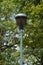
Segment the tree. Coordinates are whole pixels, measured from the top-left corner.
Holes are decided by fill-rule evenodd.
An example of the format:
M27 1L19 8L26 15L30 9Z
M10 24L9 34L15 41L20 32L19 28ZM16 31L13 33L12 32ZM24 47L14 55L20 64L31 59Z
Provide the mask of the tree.
M23 37L23 57L24 55L23 59L23 63L25 63L29 64L29 60L28 62L29 59L31 61L30 64L32 62L32 64L40 62L40 58L42 58L41 61L42 64L43 60L42 61L43 58L39 55L41 55L40 52L41 54L40 50L41 51L40 49L43 49L43 1L37 0L37 3L36 0L33 0L36 2L34 3L33 1L29 0L30 1L26 0L22 0L24 1L18 0L0 0L0 53L1 53L0 56L1 57L0 60L0 64L3 65L15 65L13 64L18 65L19 65L19 62L18 61L20 58L19 50L16 50L17 47L15 46L16 44L19 48L19 41L20 43L19 39L13 37L17 34L19 35L19 33L17 31L18 28L17 27L14 21L15 20L10 19L10 16L14 14L20 13L24 13L27 14L27 19L28 17L27 24L27 25L25 29L24 28ZM2 20L1 18L3 18L4 17L6 19ZM34 56L35 60L33 58ZM27 58L27 62L26 60ZM31 59L32 57L32 60Z

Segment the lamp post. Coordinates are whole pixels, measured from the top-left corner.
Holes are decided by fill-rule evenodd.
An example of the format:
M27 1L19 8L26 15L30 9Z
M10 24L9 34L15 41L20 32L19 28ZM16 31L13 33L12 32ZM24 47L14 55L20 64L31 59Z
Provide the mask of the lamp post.
M26 14L17 14L15 17L17 26L19 26L20 34L20 65L23 65L22 60L22 42L23 44L22 37L22 31L26 25L27 24L26 20L27 18Z

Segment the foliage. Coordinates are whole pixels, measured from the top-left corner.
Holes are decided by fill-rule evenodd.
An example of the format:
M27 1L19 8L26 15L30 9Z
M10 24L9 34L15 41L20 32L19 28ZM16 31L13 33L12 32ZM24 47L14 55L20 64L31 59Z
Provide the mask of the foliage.
M20 43L20 39L16 38L15 37L16 34L20 35L19 34L18 30L17 32L18 28L16 25L15 20L13 20L9 17L12 16L14 14L21 13L25 13L26 14L28 19L27 20L27 25L23 32L23 63L27 63L29 65L32 63L34 65L34 64L39 65L37 64L39 61L39 64L41 60L41 65L43 65L42 61L43 63L43 57L42 59L43 55L43 51L42 53L43 49L43 0L36 0L38 1L34 0L22 0L24 1L20 0L0 0L0 65L19 65L20 63L20 52L19 54L20 49L19 46L20 48L20 44L18 43ZM19 49L19 50L17 50L17 46ZM4 20L1 19L4 18ZM41 2L38 2L39 1Z

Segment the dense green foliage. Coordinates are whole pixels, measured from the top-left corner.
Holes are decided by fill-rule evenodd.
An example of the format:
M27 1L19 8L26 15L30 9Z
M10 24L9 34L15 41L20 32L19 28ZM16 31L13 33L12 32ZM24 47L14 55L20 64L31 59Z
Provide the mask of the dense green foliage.
M26 64L31 65L31 63L34 65L34 64L38 65L37 63L40 62L38 63L42 63L40 64L39 65L43 65L43 0L22 0L24 1L20 0L0 0L0 65L19 65L20 55L19 50L16 50L16 48L20 46L19 42L20 44L20 40L19 39L14 37L17 33L19 36L18 27L16 25L15 20L13 20L9 17L12 16L14 14L21 13L25 13L26 14L28 19L27 20L27 25L23 32L23 63L28 63ZM3 16L5 18L6 19L2 20Z

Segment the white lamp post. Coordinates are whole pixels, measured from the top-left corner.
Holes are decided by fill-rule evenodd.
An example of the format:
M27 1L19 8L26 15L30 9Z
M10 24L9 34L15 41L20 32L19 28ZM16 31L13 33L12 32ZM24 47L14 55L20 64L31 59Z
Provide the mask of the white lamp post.
M22 31L26 25L27 23L26 18L27 20L27 16L24 14L17 14L15 17L17 26L19 26L20 34L20 65L23 65L22 60L22 42L23 44L22 39Z

